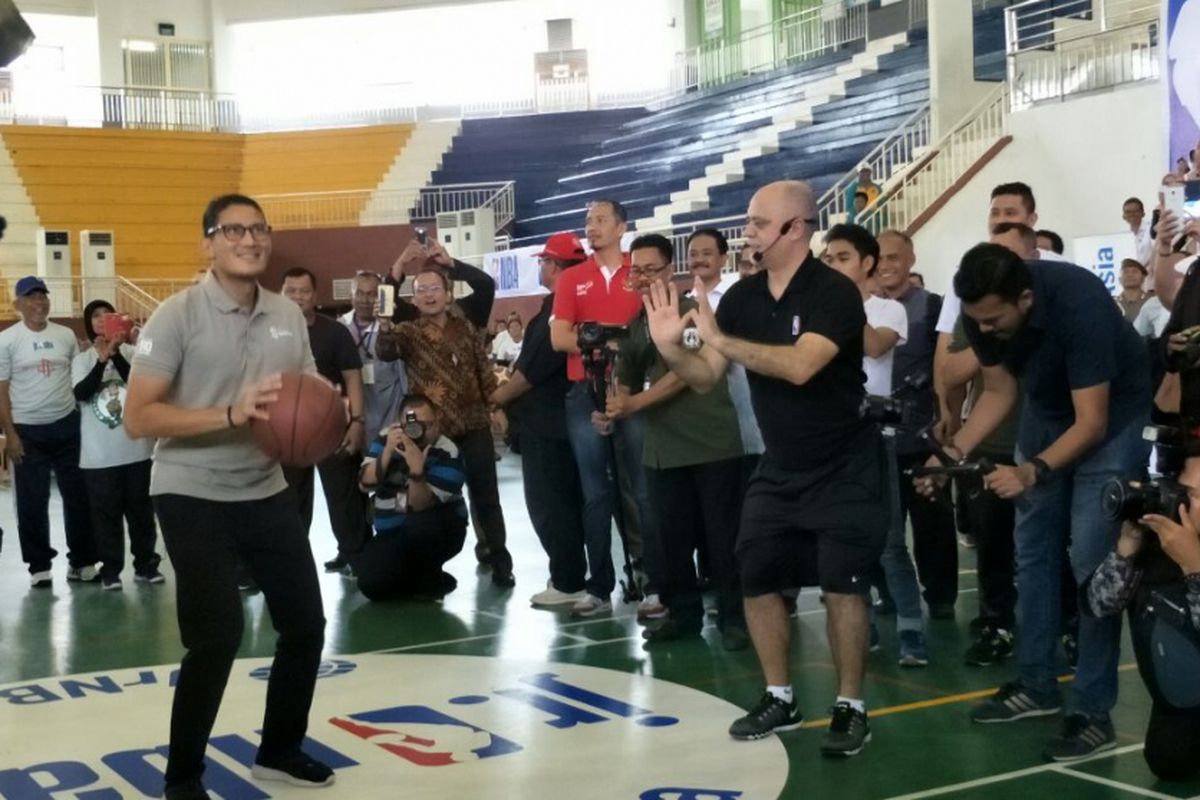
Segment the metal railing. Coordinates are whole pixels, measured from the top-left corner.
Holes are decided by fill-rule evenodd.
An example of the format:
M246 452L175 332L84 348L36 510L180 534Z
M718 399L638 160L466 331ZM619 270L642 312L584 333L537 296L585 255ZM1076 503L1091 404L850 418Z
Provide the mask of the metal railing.
M932 117L930 104L926 103L907 118L892 133L864 158L862 163L871 169L873 179L886 189L899 172L918 161L927 150L930 143ZM818 199L818 216L820 229L826 230L850 212L847 190L857 179L858 167L841 178Z
M73 276L69 277L43 277L50 292L52 317L81 317L86 304L94 300L106 300L120 313L129 314L140 326L168 294L159 297L147 291L139 284L120 276L110 277L88 277ZM0 319L15 319L20 318L13 306L13 291L17 278L12 278L0 281ZM169 281L176 287L171 293L189 285L189 281Z
M392 224L404 224L414 218L433 218L436 214L490 207L494 211L497 230L511 222L515 213L515 183L505 182L448 185L435 187L388 190L359 190L261 195L257 197L273 227L280 230Z
M884 193L871 208L859 215L857 223L876 233L886 228L906 230L1009 132L1009 109L1007 84L1001 84L991 91L944 136L932 146L919 165L906 171L903 180Z
M839 3L827 3L742 32L738 38L709 41L680 54L672 80L672 88L680 93L714 86L752 74L769 71L867 39L867 8L865 4L847 7Z
M1028 0L1005 9L1007 73L1013 109L1024 108L1036 103L1139 81L1158 79L1160 68L1157 43L1161 3L1156 0L1062 0L1052 5L1040 0Z

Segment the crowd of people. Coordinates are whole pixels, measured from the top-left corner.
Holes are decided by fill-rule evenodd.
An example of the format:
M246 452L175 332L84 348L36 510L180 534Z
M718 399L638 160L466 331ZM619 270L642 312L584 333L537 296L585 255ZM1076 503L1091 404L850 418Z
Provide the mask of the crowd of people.
M166 300L140 333L106 336L104 301L89 304L84 320L91 346L81 352L72 331L49 321L48 287L33 276L15 285L22 321L0 334L0 418L14 470L21 549L35 588L52 584L48 504L51 471L63 495L70 579L121 588L126 521L137 581L161 584L154 514L174 570L184 657L175 693L166 797L203 799L203 751L243 629L239 590L262 589L280 636L255 775L314 786L333 782L333 772L301 750L325 625L310 544L315 471L321 478L338 553L323 566L353 579L369 600L438 599L457 587L445 567L475 530L474 555L501 591L516 585L498 483L492 417L503 409L520 459L528 517L547 557L549 580L530 603L585 618L612 612L616 589L636 605L648 647L697 636L714 615L724 649L756 651L766 687L759 702L728 729L734 739L757 739L802 725L788 669L796 596L801 587L820 587L836 676L835 703L820 749L831 757L860 754L872 737L864 690L868 654L881 649L880 625L894 616L897 663L911 669L930 664L928 619L953 619L959 611L959 544L976 548L979 595L965 664L983 666L1015 657L1015 678L971 711L971 720L989 725L1066 712L1045 757L1068 762L1112 748L1122 610L1128 608L1139 667L1154 700L1145 758L1161 778L1190 776L1200 741L1200 702L1192 669L1200 663L1200 272L1195 265L1200 223L1131 198L1121 208L1138 248L1121 266L1116 298L1092 272L1064 261L1060 236L1039 227L1034 192L1023 182L997 185L985 211L980 244L964 254L945 297L926 290L911 236L838 223L817 240L815 197L803 182L769 183L752 196L739 252L714 228L692 232L681 254L660 234L640 234L625 251L626 211L615 199L589 203L584 242L569 232L550 237L538 256L546 297L527 325L518 315L493 320L495 282L433 241L408 245L389 275L355 274L352 310L336 321L316 311L317 278L304 268L287 271L278 294L259 285L271 252L271 229L255 200L235 194L214 199L201 221L210 267L196 285ZM284 370L319 373L343 393L351 422L337 451L313 468L281 468L253 444L246 424L268 416ZM1156 468L1182 505L1120 516L1100 503L1113 481L1134 492L1151 464L1143 431L1152 420L1181 441L1178 459L1156 452ZM385 316L380 289L409 281L413 295ZM1065 705L1059 679L1065 665L1076 673ZM626 560L613 566L613 530ZM455 280L472 290L455 300Z

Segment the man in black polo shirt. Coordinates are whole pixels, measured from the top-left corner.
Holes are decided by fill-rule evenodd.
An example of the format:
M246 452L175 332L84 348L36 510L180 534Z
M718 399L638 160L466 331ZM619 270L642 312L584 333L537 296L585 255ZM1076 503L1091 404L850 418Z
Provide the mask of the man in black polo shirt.
M816 217L812 191L803 182L783 181L764 186L751 200L745 232L748 247L765 270L730 287L715 316L701 287L697 286L698 309L681 319L674 287L655 286L645 301L653 339L666 363L691 387L704 392L714 386L732 361L746 366L752 400L766 450L745 494L738 548L747 622L768 686L758 705L729 729L735 739L755 739L802 725L789 680L790 623L781 592L798 586L819 584L825 592L828 634L839 683L830 726L821 744L824 754L846 756L859 754L871 736L863 695L868 625L866 598L872 571L883 553L888 521L882 442L877 429L860 418L859 407L864 395L863 336L866 319L861 296L854 283L814 258L808 248ZM694 320L704 345L694 353L679 344L689 320Z
M532 605L540 608L569 607L585 599L586 562L582 516L583 498L579 474L567 435L565 398L570 386L566 371L566 355L552 349L549 327L555 288L562 273L587 259L580 239L570 232L552 235L539 255L542 284L549 290L538 313L530 320L511 379L492 393L491 403L506 407L520 449L525 497L531 523L549 559L549 579L546 589L529 598Z
M953 286L963 305L965 333L982 366L984 391L948 450L955 457L969 454L1003 421L1020 397L1024 404L1018 430L1016 466L999 466L985 478L985 486L1002 498L1019 498L1015 531L1021 634L1017 641L1018 677L970 713L974 722L997 723L1057 714L1061 707L1055 656L1061 612L1060 586L1064 539L1070 533L1069 564L1081 585L1113 547L1118 533L1117 524L1103 517L1100 500L1103 484L1111 478L1134 478L1144 467L1148 454L1141 430L1149 420L1150 398L1149 368L1144 346L1096 276L1073 265L1024 260L1001 245L982 244L965 253ZM1116 746L1109 714L1116 700L1121 618L1100 618L1084 615L1080 621L1078 667L1071 706L1059 736L1050 741L1044 755L1054 761L1076 760Z
M352 575L350 564L371 536L367 496L358 488L358 477L365 437L363 402L362 362L351 334L341 323L316 312L316 278L308 269L298 267L285 271L281 293L299 306L306 319L310 344L319 374L340 388L349 401L351 423L338 450L318 465L332 529L338 544L338 552L334 559L325 562L325 569ZM314 467L284 467L284 476L298 494L302 524L306 534L311 527L313 511Z

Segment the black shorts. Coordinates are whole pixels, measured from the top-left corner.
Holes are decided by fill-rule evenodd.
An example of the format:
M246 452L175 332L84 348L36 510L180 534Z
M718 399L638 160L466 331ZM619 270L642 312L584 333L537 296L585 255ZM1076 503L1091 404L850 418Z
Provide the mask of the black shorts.
M811 470L784 469L765 457L751 479L744 502L737 552L740 565L744 595L753 597L797 587L819 585L825 592L851 594L869 591L869 577L881 557L887 537L889 494L886 482L885 453L880 435L873 430L856 439L841 457Z

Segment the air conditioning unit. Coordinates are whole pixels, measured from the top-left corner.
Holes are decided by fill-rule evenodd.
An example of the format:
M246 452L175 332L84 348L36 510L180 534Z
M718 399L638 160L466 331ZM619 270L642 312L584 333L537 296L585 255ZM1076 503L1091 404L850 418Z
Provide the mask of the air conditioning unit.
M73 300L70 246L70 235L68 231L47 229L39 227L36 233L37 274L44 280L49 291L51 317L73 316L74 307Z
M81 271L83 278L83 299L85 303L95 300L104 300L116 306L116 287L114 245L114 236L112 231L95 231L85 230L80 233L81 245Z
M482 255L492 250L495 231L495 214L492 208L480 208L454 212L441 213L436 216L437 233L442 244L452 256L462 258L471 256Z

